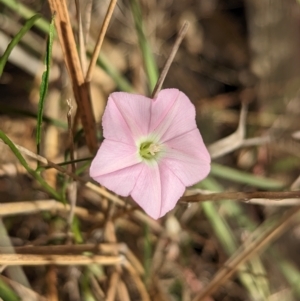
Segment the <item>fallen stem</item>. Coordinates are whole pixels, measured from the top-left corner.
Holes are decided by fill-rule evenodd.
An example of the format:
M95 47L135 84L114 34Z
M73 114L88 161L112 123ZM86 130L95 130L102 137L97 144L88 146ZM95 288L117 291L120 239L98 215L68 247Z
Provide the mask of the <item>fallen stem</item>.
M116 4L118 0L111 0L109 6L98 37L96 43L91 59L88 69L85 79L86 82L90 82L96 65L103 42L109 23Z
M90 257L82 255L52 255L50 254L46 255L24 254L0 254L0 265L11 266L19 266L17 265L25 266L56 265L64 266L73 265L88 265L92 264L111 265L115 265L122 264L125 259L123 255L117 256L107 256L95 255Z
M270 191L256 191L254 192L225 192L217 193L199 194L184 196L181 199L181 201L186 202L194 202L215 201L226 200L226 199L247 201L253 199L272 199L280 201L280 199L285 199L300 198L300 191L285 191L281 192L275 191L276 192Z
M157 82L152 93L151 97L154 98L156 97L159 91L160 91L166 76L172 63L180 45L188 29L189 25L189 23L185 21L180 30L177 37L170 54L164 66Z

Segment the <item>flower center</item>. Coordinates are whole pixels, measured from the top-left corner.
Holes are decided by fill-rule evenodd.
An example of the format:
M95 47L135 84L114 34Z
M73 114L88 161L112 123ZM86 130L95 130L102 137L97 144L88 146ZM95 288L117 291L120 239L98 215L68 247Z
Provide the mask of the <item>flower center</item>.
M153 159L156 157L157 153L159 153L162 149L160 145L152 142L147 141L140 144L139 152L140 156L144 158L145 159Z

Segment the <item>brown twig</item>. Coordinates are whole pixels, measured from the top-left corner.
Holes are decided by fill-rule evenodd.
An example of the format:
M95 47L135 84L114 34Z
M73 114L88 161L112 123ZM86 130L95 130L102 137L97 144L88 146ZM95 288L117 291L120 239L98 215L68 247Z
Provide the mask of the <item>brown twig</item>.
M95 121L88 86L84 81L84 77L76 47L76 45L65 0L48 0L52 14L56 13L55 23L58 36L64 56L65 63L67 67L72 83L73 92L79 110L84 131L86 139L87 145L91 153L95 152L97 148L96 129Z
M116 271L114 271L111 276L110 278L108 290L107 289L106 301L113 301L115 300L118 284L118 283L120 280L120 274Z
M86 82L90 82L92 78L94 70L102 45L108 26L117 1L118 0L111 0L108 9L99 34L96 43L91 59L88 69L85 79Z
M83 265L98 264L106 266L111 265L117 265L122 264L125 260L123 256L105 256L95 255L91 257L80 255L50 255L16 254L0 254L0 265L13 266L31 266L58 265L62 266L75 265Z
M54 265L50 265L46 273L46 281L45 281L47 285L47 300L50 301L57 301L59 300L58 295L58 288L57 273L57 269Z
M187 31L189 26L188 22L184 22L179 32L177 37L170 54L163 68L155 87L152 93L151 97L154 98L156 97L159 91L160 91L166 76L172 63L180 45Z
M18 215L25 215L45 211L56 212L60 212L65 213L70 212L70 206L57 201L53 199L46 199L48 200L43 200L27 201L21 202L5 203L1 204L1 215L2 217ZM103 213L99 212L89 212L87 209L80 207L75 206L74 211L75 215L82 219L86 221L95 222L103 222L104 218Z
M69 109L67 114L69 143L70 158L72 163L71 164L71 170L72 174L75 174L76 170L75 159L75 150L73 137L72 124L72 108L71 100L67 100L67 102ZM70 210L68 220L68 226L67 233L71 233L71 229L74 216L74 211L76 206L77 194L77 184L71 177L71 183L69 183L67 192L70 205Z
M150 301L150 298L147 290L144 283L136 272L136 271L128 261L126 261L123 265L123 266L129 273L133 279L136 286L140 294L141 298L141 300L146 301Z
M93 0L86 0L85 3L85 9L84 20L83 26L84 24L84 31L83 29L84 35L85 43L87 46L89 39L89 33L91 21L92 15L92 10Z
M224 192L218 193L202 194L185 196L181 198L181 201L188 202L195 202L214 201L227 200L225 199L236 200L241 200L247 202L247 200L259 198L260 199L272 199L280 201L280 199L285 199L300 198L300 191L282 191L284 192L278 191L256 191L254 192Z
M85 74L87 68L87 64L86 51L84 35L83 28L83 23L81 11L81 4L79 0L75 0L76 11L77 15L78 31L79 52L80 61L83 74Z

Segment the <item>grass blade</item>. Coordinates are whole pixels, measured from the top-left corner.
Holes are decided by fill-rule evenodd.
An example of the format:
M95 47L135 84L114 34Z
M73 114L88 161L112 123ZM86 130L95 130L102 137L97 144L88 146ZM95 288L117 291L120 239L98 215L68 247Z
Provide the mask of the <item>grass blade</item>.
M27 20L25 24L17 34L12 40L7 47L0 59L0 78L2 74L7 61L14 47L19 43L22 38L30 29L34 24L41 16L38 14L37 14L33 16L28 20Z
M277 190L281 189L285 187L284 183L281 182L277 180L265 178L266 177L257 176L225 166L219 164L213 163L211 166L211 175L233 181L237 183L241 183L244 184L258 188L269 190Z
M10 301L20 301L21 299L14 293L4 281L0 280L0 298L1 300Z
M8 145L11 150L15 155L21 164L32 177L35 178L44 189L57 200L61 200L61 197L59 193L53 188L43 179L39 173L30 168L26 161L14 144L0 129L0 138L4 143Z
M41 135L41 131L43 119L43 114L44 104L46 96L48 89L49 80L50 68L52 49L53 42L55 29L54 26L54 20L55 16L53 16L50 24L49 31L49 35L47 45L46 55L45 60L45 64L46 70L43 72L42 79L40 87L40 95L38 107L37 122L37 129L36 138L37 152L39 155L40 151Z
M0 3L2 3L6 6L13 11L17 13L25 19L28 19L35 15L35 12L23 4L22 5L19 1L13 0L0 0ZM35 23L35 26L45 33L48 32L49 27L49 23L45 19L41 18Z
M152 90L153 91L159 76L157 66L152 53L151 48L144 33L143 23L142 20L142 16L140 8L138 1L134 0L131 0L130 3L133 16L138 37L139 44L142 54L144 62L145 69L148 79L149 85L149 89L152 94Z

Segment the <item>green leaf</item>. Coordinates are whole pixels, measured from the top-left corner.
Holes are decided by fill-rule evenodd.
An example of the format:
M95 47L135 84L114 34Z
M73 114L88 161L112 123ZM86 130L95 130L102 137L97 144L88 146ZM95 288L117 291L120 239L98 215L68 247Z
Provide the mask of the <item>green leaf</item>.
M21 16L25 19L28 19L32 17L35 13L34 11L30 9L26 6L18 1L14 0L0 0L0 3L2 3L7 6L7 7ZM40 18L35 24L35 26L44 32L48 33L49 23L49 22L42 18Z
M0 300L9 301L19 301L21 300L10 288L4 281L0 280Z
M2 74L5 66L12 51L15 46L19 43L22 38L30 29L34 24L41 16L38 14L37 14L33 16L28 20L27 20L25 24L12 40L7 47L0 59L0 78Z
M2 139L4 143L8 145L11 150L15 155L21 164L32 177L36 179L43 188L51 195L56 199L60 201L61 197L57 191L53 188L43 179L39 173L30 168L26 161L12 141L0 130L0 139Z
M52 49L53 42L55 29L54 26L54 20L55 16L53 16L49 27L49 34L45 59L45 65L46 69L43 73L42 77L42 81L40 87L40 95L38 107L37 124L36 142L37 146L37 152L39 155L40 149L41 137L41 133L43 118L43 114L44 104L46 96L48 89L49 79L51 59Z
M132 13L134 18L135 25L138 37L139 44L142 54L144 62L145 70L148 78L149 84L149 88L150 92L152 92L155 86L158 79L158 71L156 63L154 57L152 53L151 48L144 33L143 23L142 18L143 20L142 15L138 1L134 0L130 1Z
M218 164L214 163L212 164L211 165L211 175L236 182L236 183L240 183L244 184L258 188L269 190L277 190L281 189L285 187L284 183L274 179L264 178L266 177L257 176L225 166Z

